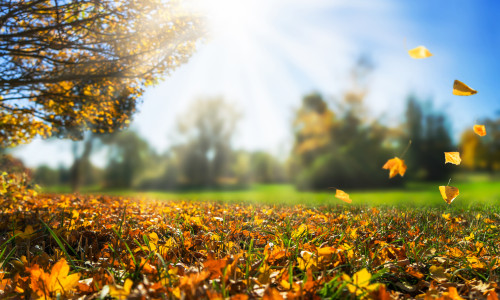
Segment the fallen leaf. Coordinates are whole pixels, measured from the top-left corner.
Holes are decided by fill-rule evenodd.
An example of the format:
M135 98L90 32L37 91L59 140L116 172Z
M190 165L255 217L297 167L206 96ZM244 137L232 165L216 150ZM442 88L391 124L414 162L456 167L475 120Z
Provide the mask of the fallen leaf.
M430 57L432 54L426 47L422 46L419 46L415 48L408 51L408 52L410 56L411 57L415 59L421 59Z
M477 91L471 88L462 82L458 80L456 80L454 81L453 90L453 94L459 96L468 96L473 95L477 93Z
M475 133L479 135L480 136L485 136L486 134L486 130L484 125L474 125L473 129Z
M459 189L455 187L451 186L439 186L439 188L441 195L445 201L449 204L459 195Z
M264 295L262 299L265 300L283 300L283 298L277 290L273 288L270 287L265 290Z
M444 152L445 156L445 163L451 163L456 165L460 165L461 161L460 154L459 152Z
M347 203L351 203L353 201L349 198L349 194L348 194L341 190L337 189L336 192L335 197Z
M393 178L394 177L398 174L402 177L403 177L406 171L407 167L404 162L404 160L402 160L397 157L390 159L386 162L382 168L385 169L390 169L389 178Z

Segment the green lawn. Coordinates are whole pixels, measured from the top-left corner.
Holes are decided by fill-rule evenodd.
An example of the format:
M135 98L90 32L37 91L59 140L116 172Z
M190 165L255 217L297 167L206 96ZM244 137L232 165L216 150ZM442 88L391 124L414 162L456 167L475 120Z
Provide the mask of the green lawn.
M255 185L252 189L237 191L209 191L175 192L153 191L149 192L117 191L105 193L115 195L144 197L149 199L168 200L222 201L227 202L239 202L269 204L282 204L293 205L297 204L312 205L329 205L344 204L334 197L335 190L326 190L322 192L299 192L291 185ZM388 190L356 191L344 190L351 195L352 205L380 205L420 207L448 207L439 193L438 184L426 183L410 183L404 188ZM463 208L488 206L500 203L500 182L489 181L485 182L473 182L457 183L453 185L459 188L460 194L451 205L452 207Z

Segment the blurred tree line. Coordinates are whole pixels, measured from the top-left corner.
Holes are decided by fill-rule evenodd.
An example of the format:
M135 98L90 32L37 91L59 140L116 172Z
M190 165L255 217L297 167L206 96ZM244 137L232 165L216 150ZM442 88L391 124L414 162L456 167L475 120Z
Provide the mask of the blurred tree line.
M369 80L372 68L369 62L361 60L352 70L350 87L338 98L326 98L319 93L312 93L304 96L300 106L296 111L292 126L295 142L286 161L264 151L249 151L233 149L232 144L241 114L234 106L221 97L203 98L197 100L179 117L172 147L163 153L158 153L140 136L133 130L106 134L88 134L84 140L73 144L74 163L69 168L61 166L57 168L41 166L34 171L33 177L36 182L46 186L69 185L76 192L83 186L96 186L109 189L188 189L221 188L230 189L245 188L254 183L277 183L292 182L300 189L324 190L329 187L346 188L384 188L401 186L407 180L438 181L449 180L452 171L486 171L492 173L500 169L500 118L479 120L478 124L485 124L488 132L485 137L479 137L472 130L465 130L457 146L451 136L451 125L447 115L433 108L431 98L425 101L414 95L409 95L406 100L406 108L399 125L390 127L370 114L364 103L369 91ZM404 178L398 176L389 180L387 171L381 168L385 161L395 156L403 158L409 168ZM444 165L444 152L461 151L462 166ZM0 162L0 171L9 168L24 168L21 162L4 153ZM91 155L97 150L105 150L108 162L102 169L91 164Z
M73 191L77 191L83 186L100 186L107 189L189 189L212 188L244 188L253 183L282 183L288 181L285 163L269 153L260 151L253 152L233 149L230 142L234 136L237 122L240 116L235 107L219 97L199 99L178 119L176 140L173 146L165 153L157 154L145 140L132 130L106 134L88 134L83 141L73 143L74 163L68 168L61 166L55 169L47 166L39 166L34 173L34 179L37 183L47 186L70 185ZM107 165L103 168L98 168L91 163L91 155L96 149L105 150L107 154Z

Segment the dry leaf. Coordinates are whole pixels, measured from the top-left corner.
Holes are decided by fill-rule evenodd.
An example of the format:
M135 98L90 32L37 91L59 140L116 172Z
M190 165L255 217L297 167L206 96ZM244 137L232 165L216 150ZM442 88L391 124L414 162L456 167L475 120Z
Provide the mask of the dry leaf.
M407 167L404 162L404 160L402 160L397 157L390 159L386 162L382 168L385 169L390 169L389 178L392 178L398 174L402 177L403 177L406 171Z
M477 93L477 91L471 88L462 82L458 80L455 80L454 82L453 89L453 93L454 95L463 96L468 96L473 95Z
M459 152L444 152L445 156L445 163L451 163L456 165L460 165L461 161L460 154Z
M410 56L411 57L415 59L421 59L426 58L432 56L432 54L426 47L422 46L419 46L415 48L408 51L408 52Z
M480 136L485 136L486 134L486 130L484 125L474 125L473 129L475 133L479 135Z
M336 192L335 197L347 203L351 203L353 201L349 198L349 194L348 194L341 190L337 189Z
M439 186L439 189L442 196L445 201L449 204L459 195L459 189L455 187L449 186Z

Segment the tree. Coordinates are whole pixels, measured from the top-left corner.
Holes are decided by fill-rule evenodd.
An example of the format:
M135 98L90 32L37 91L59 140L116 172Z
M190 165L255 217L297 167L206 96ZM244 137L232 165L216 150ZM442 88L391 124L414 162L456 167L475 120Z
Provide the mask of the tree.
M148 143L144 140L135 132L131 130L102 136L103 143L109 146L109 153L108 151L109 162L107 166L106 166L104 178L106 187L117 188L131 188L134 182L138 177L141 171L145 169L149 157L153 155Z
M353 69L353 85L342 96L341 100L336 102L336 108L335 112L329 108L327 103L321 95L316 93L307 95L303 98L302 107L298 110L294 123L295 143L292 154L293 160L291 168L296 186L301 189L325 189L329 187L348 188L370 188L398 184L402 183L399 179L389 181L381 168L383 164L393 153L385 144L388 134L388 129L376 121L370 121L364 110L363 103L367 90L366 76L371 69L371 65L365 61L360 61Z
M26 0L16 1L0 0L0 147L8 147L31 141L36 136L48 137L52 135L81 139L84 131L89 130L99 133L109 132L126 126L145 87L156 82L189 58L202 34L200 18L184 12L181 2L160 0Z
M231 174L230 167L233 155L231 145L231 141L235 132L235 128L239 115L234 106L228 103L223 98L209 98L197 100L178 121L178 134L183 141L174 149L180 158L180 172L186 185L198 187L217 185L218 181L222 180Z
M450 174L453 169L451 165L443 165L444 159L444 152L456 151L449 134L449 129L450 125L445 115L441 113L434 111L429 102L425 107L415 96L410 96L407 101L405 133L402 140L402 144L412 139L412 145L406 155L408 168L412 170L408 176L419 179L431 181L448 179Z

